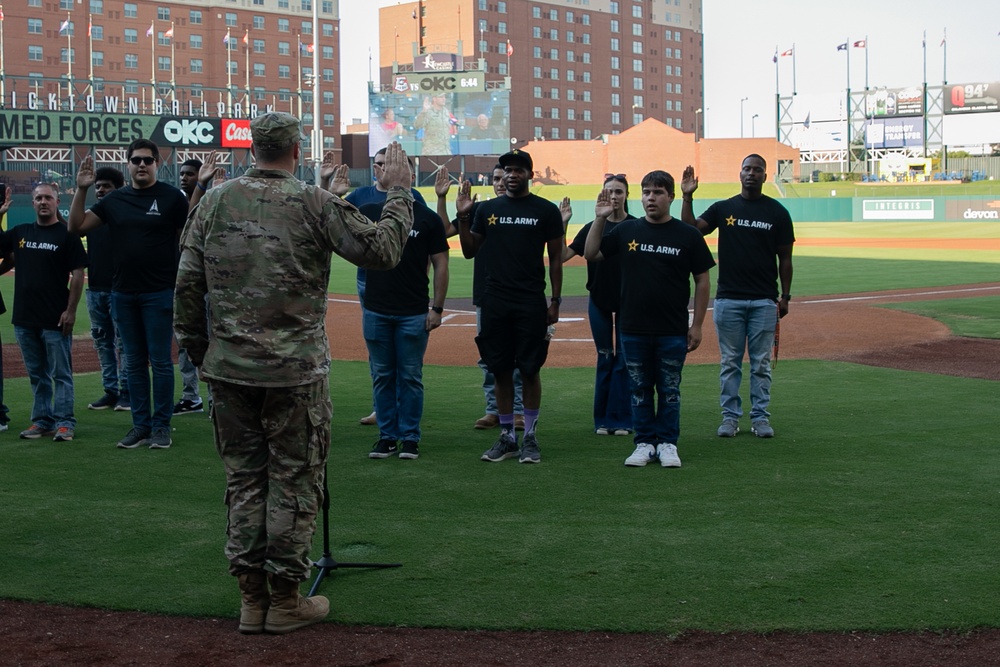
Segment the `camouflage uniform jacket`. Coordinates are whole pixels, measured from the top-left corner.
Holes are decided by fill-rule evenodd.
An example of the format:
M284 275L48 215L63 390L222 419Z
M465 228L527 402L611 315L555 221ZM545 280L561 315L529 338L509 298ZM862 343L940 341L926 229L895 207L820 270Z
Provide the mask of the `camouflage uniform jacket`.
M174 325L180 347L186 349L205 377L238 384L266 387L300 385L317 381L329 373L330 358L325 319L332 252L357 265L371 269L392 269L398 262L412 224L412 194L407 190L390 190L380 222L372 224L356 208L324 190L302 183L284 170L250 169L245 175L209 190L190 214L181 238L181 256L176 285Z

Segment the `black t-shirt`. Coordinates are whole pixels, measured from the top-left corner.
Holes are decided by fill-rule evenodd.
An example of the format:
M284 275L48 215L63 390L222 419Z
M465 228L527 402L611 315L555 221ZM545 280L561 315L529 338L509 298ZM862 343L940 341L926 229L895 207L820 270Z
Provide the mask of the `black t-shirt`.
M110 229L104 224L86 234L87 242L88 270L88 286L91 291L108 292L112 290L114 271L114 263Z
M605 311L617 312L620 308L621 276L620 257L614 256L599 262L587 262L587 282L586 286L590 293L590 297L596 306ZM587 236L594 222L589 222L581 229L569 246L573 250L580 256L584 256ZM605 237L623 221L635 219L633 215L626 215L625 220L616 222L609 221L605 223L604 235Z
M708 271L716 264L702 235L697 229L674 218L662 224L653 224L643 218L621 222L610 234L603 237L601 251L605 258L621 255L622 292L620 309L623 333L643 335L672 336L686 336L688 331L688 303L690 298L691 276Z
M413 212L414 222L404 247L399 264L395 268L385 271L367 270L364 307L375 312L386 315L413 316L427 313L429 298L428 260L430 255L447 252L449 248L444 232L443 224L439 216L425 205L414 202ZM359 210L371 220L379 220L384 204L365 204Z
M72 270L85 267L88 261L80 237L69 233L65 224L57 222L44 227L36 223L18 225L4 233L0 251L4 255L13 252L15 268L14 300L12 322L15 326L31 328L58 329L60 316L67 310L69 294L69 275Z
M793 245L795 238L791 217L783 205L766 195L750 200L737 195L713 204L700 216L713 230L718 228L718 246L719 268L716 297L745 300L760 299L777 299L777 247Z
M473 302L474 306L480 306L483 293L485 289L485 285L487 269L487 261L486 254L480 251L473 257ZM470 214L470 219L474 220L476 212L480 202L474 202L472 210Z
M155 292L173 288L176 281L178 258L178 234L185 224L188 211L188 202L182 190L159 181L149 187L137 190L130 185L113 191L96 203L90 210L110 228L114 261L113 290L135 293Z
M544 257L547 242L563 236L564 231L560 211L556 205L534 194L519 198L501 197L480 203L476 208L471 230L485 237L477 255L485 253L487 262L484 294L523 299L543 295L546 287Z

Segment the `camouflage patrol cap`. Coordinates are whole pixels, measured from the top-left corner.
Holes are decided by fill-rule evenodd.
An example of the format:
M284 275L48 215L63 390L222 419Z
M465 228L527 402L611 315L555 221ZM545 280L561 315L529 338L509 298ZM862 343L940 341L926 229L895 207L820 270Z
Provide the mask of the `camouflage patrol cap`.
M268 112L253 119L250 124L251 134L253 143L258 149L271 150L279 150L288 148L306 138L301 134L300 122L296 117L290 114L281 112Z

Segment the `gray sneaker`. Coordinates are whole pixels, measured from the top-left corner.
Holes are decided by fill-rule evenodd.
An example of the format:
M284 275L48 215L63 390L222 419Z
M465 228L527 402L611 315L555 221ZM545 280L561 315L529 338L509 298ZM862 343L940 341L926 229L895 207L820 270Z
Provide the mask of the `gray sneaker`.
M154 429L151 436L148 441L148 445L150 449L166 449L170 448L172 441L170 437L170 430L163 428Z
M499 462L508 458L517 457L519 452L516 439L512 431L503 430L494 445L481 456L481 460L492 462Z
M754 435L760 438L772 438L775 434L767 419L759 419L752 422L751 430Z
M735 437L740 431L738 421L731 419L725 419L717 430L718 437L723 437L728 438Z
M535 434L532 432L524 435L519 457L519 463L540 463L540 451Z
M149 433L136 428L132 428L117 444L117 448L130 449L134 449L143 445L148 444Z

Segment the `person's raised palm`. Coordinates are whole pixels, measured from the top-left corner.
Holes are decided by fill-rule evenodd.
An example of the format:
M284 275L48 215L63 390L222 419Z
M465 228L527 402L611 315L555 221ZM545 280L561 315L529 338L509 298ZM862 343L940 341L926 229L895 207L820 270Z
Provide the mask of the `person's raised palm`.
M595 205L595 217L607 219L614 213L614 207L611 201L609 190L602 189L598 194Z
M690 196L698 189L699 181L695 175L694 168L689 165L683 171L681 183L681 191L683 196Z

